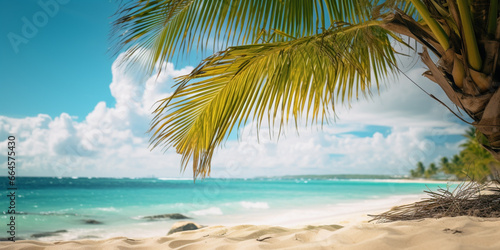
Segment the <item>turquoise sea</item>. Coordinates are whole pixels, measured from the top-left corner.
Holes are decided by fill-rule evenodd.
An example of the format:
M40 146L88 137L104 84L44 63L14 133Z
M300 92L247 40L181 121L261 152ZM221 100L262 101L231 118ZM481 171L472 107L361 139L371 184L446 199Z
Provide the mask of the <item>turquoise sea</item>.
M198 181L160 178L133 179L103 178L61 178L21 177L17 179L16 202L16 239L61 240L69 240L87 238L104 238L122 236L137 238L166 235L175 220L169 219L150 220L142 217L172 213L181 213L197 223L204 225L267 224L286 225L301 219L347 214L354 211L368 210L378 204L394 201L403 197L422 194L427 189L436 190L438 186L446 189L447 183L411 183L394 180L313 179L284 179L274 178L240 179L207 179ZM0 185L2 196L0 203L3 213L1 217L3 228L1 238L9 237L6 232L9 218L6 214L9 204L6 176ZM59 232L44 235L40 233Z

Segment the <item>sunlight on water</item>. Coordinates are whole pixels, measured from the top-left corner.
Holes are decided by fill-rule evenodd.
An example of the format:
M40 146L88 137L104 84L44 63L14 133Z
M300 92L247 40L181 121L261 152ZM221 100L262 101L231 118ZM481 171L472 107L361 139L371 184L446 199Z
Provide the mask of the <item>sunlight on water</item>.
M157 219L147 219L143 217L175 213L179 213L200 224L208 225L250 223L262 223L269 222L282 225L290 218L295 218L342 213L360 208L365 209L367 205L375 206L378 201L385 202L407 196L416 195L429 188L446 187L446 183L411 183L402 181L362 180L336 180L252 179L208 179L194 183L191 179L160 179L63 178L26 178L19 178L17 219L19 238L46 240L69 240L85 238L102 238L118 236L137 237L148 237L165 235L176 220L167 218ZM0 204L4 209L8 207L6 200L2 199ZM39 235L48 232L53 234ZM7 219L5 214L2 219Z

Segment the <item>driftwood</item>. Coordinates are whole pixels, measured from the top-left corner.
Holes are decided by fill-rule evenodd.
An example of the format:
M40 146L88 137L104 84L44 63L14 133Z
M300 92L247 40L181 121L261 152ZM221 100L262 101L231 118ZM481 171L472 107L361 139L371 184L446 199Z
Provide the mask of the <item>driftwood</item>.
M370 221L383 222L401 221L412 220L418 220L428 218L454 217L459 216L471 216L489 218L500 218L500 187L489 184L482 184L470 181L461 184L452 191L449 190L449 187L445 189L440 188L436 192L430 191L425 191L430 197L414 203L395 207L384 213L377 215L369 215L374 218Z

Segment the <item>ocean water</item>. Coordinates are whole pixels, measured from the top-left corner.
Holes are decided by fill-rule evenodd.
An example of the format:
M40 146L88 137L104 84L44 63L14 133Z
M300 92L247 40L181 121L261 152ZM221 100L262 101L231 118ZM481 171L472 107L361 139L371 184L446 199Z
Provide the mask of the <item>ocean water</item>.
M166 235L175 219L148 220L142 217L171 213L180 213L191 218L189 220L204 225L267 224L285 225L289 222L301 218L310 218L347 213L360 209L368 209L372 206L403 197L421 194L428 189L446 188L447 183L411 183L400 181L370 180L326 180L304 179L207 179L199 181L155 178L142 179L86 178L57 178L21 177L17 179L16 204L16 238L50 241L57 240L70 240L88 238L105 238L121 236L136 238ZM8 237L6 232L9 219L6 214L9 204L6 178L0 185L2 196L0 203L3 213L1 220L4 229L0 238ZM35 234L65 230L44 238ZM87 220L95 220L103 224L87 224Z

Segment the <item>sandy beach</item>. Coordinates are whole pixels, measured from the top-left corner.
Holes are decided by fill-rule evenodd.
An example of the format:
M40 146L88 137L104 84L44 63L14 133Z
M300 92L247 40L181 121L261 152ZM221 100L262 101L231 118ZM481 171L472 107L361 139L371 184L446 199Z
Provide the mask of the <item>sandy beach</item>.
M0 249L194 249L315 249L467 249L500 249L500 243L498 239L500 235L500 219L486 219L471 217L457 217L453 218L427 219L420 221L394 222L381 224L369 223L365 221L344 227L336 225L305 226L301 228L290 228L270 226L243 225L230 227L222 226L214 226L192 231L181 232L163 237L136 239L121 237L104 240L86 240L55 242L46 242L25 240L14 243L0 242Z
M385 211L394 205L403 204L418 200L424 196L416 196L398 200L396 204L370 204L369 208L353 210L349 213L328 217L324 214L316 216L305 217L302 221L290 219L287 223L280 222L279 215L274 221L270 218L262 218L246 225L237 225L211 226L196 230L180 232L161 237L139 238L116 237L102 240L78 240L47 242L31 240L22 240L14 242L0 242L0 249L175 249L322 249L353 249L357 250L366 249L500 249L500 219L488 219L464 216L460 217L385 223L368 222L372 218L367 215Z

